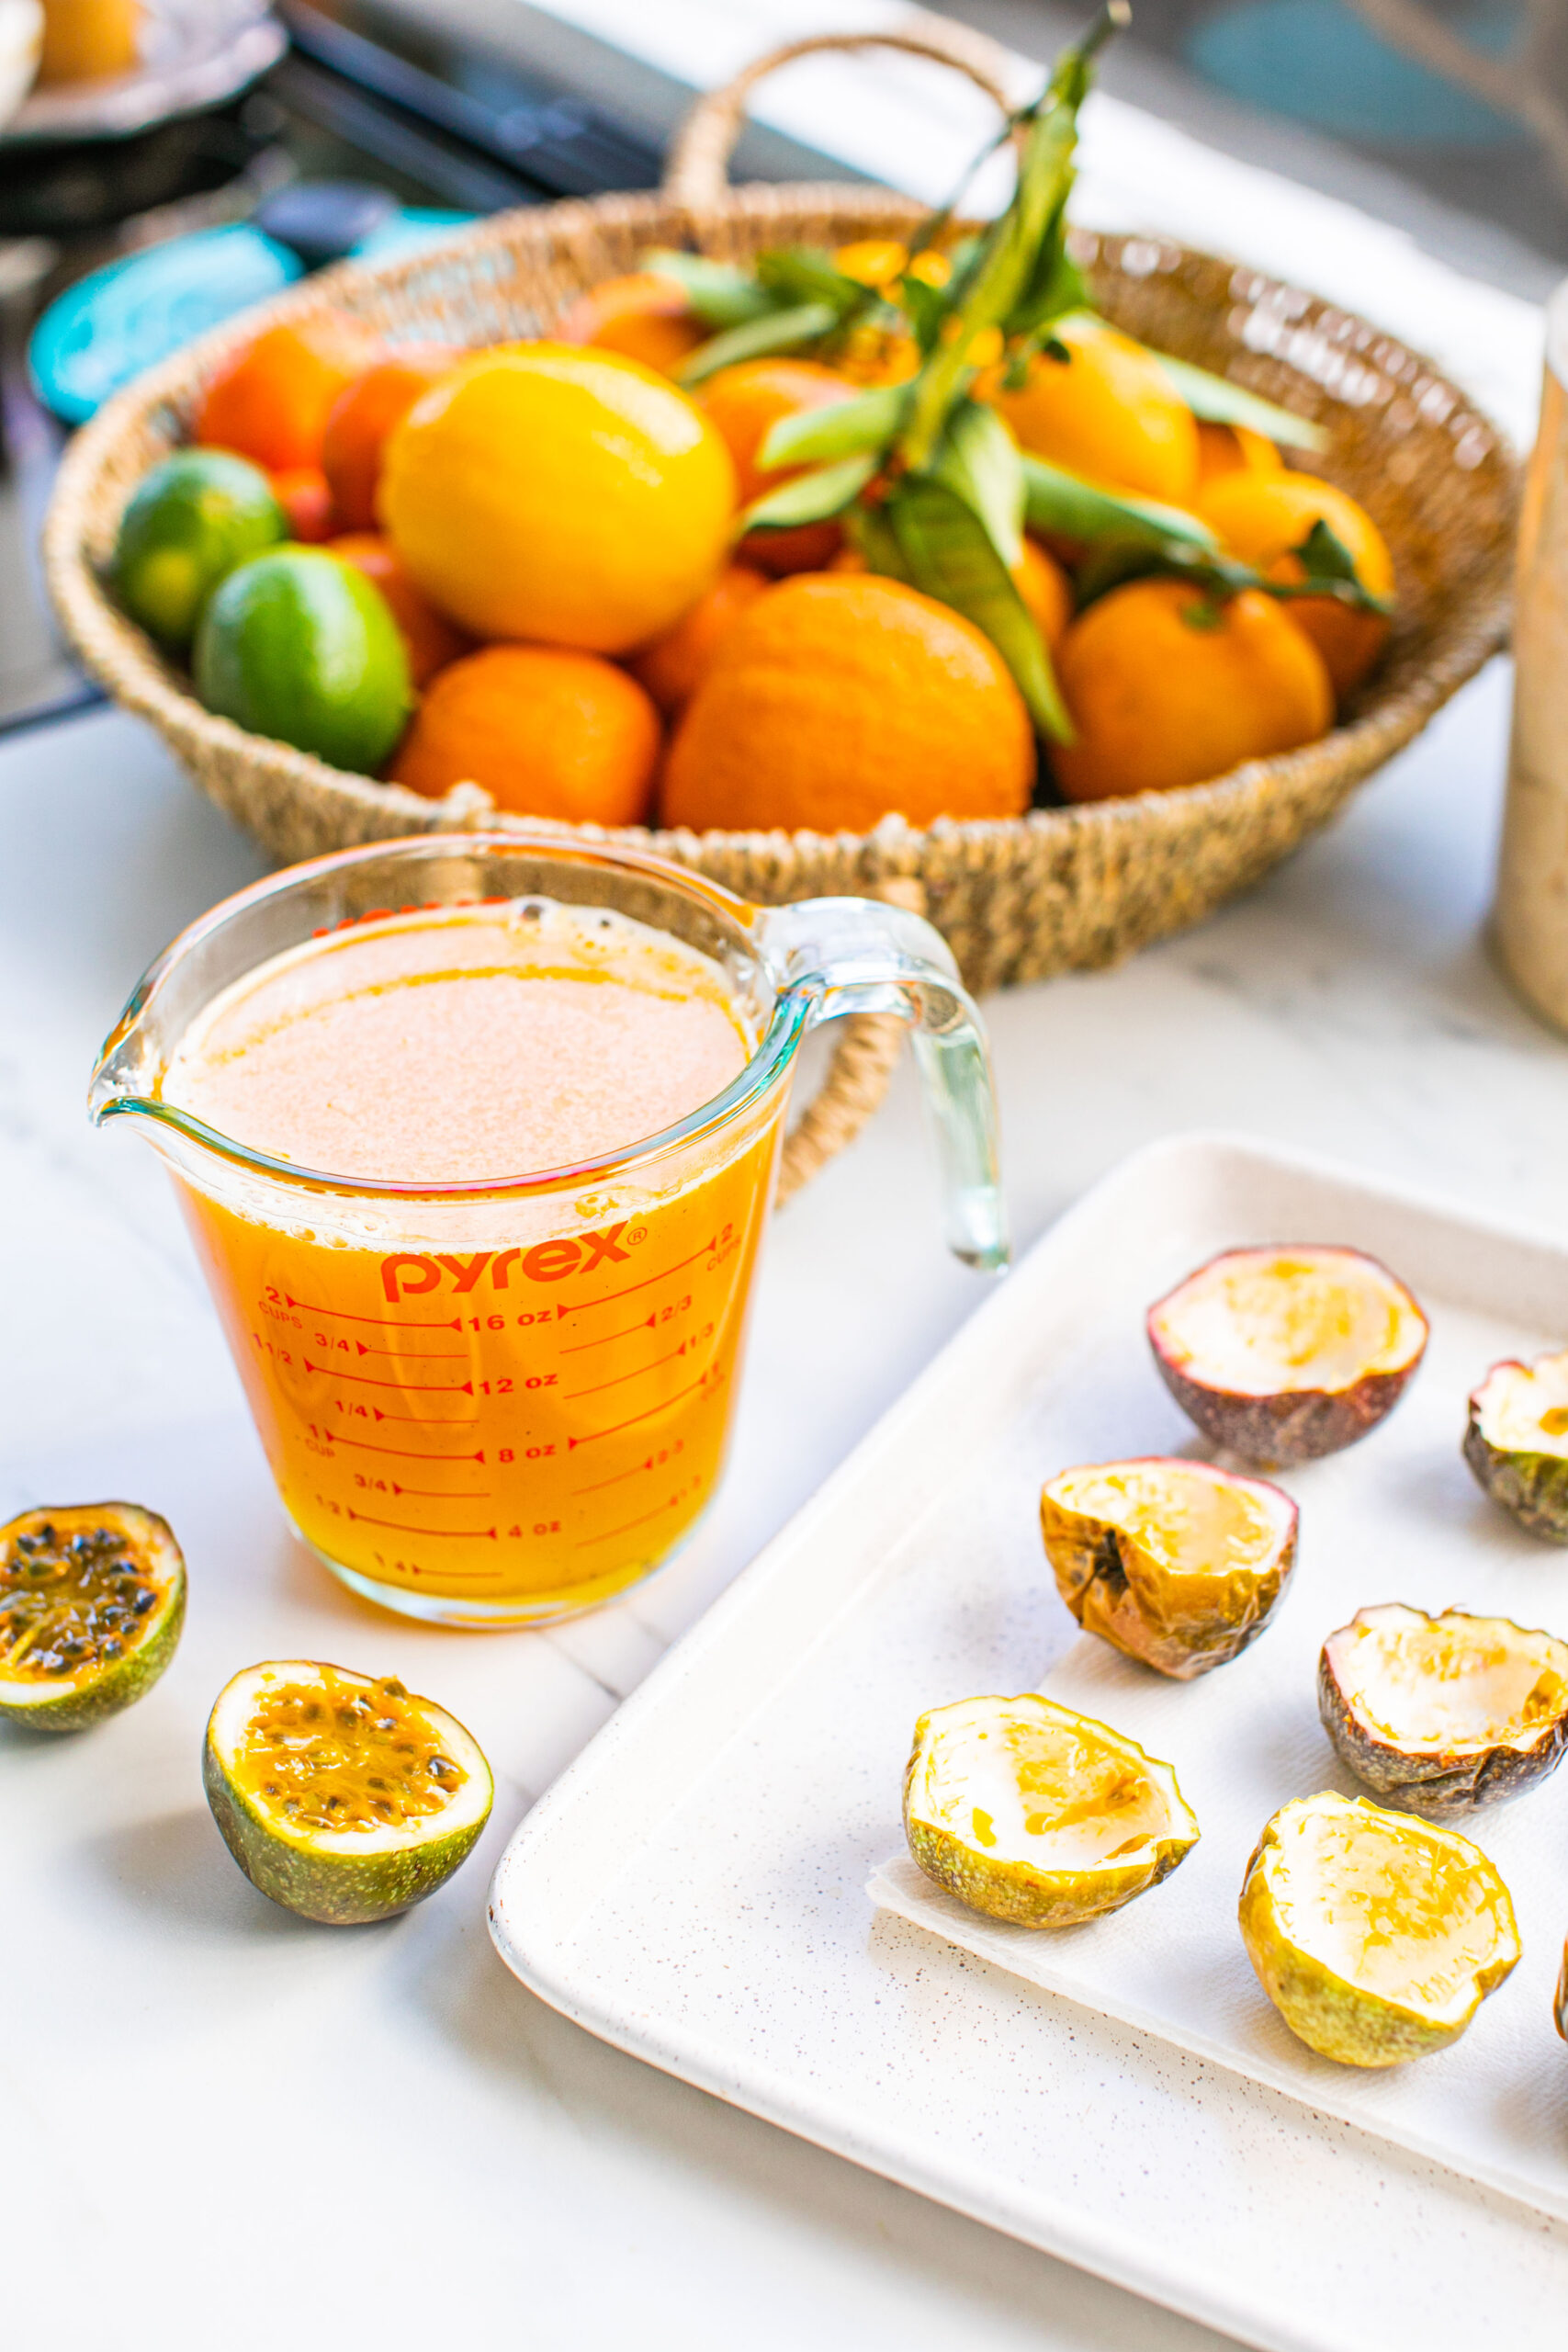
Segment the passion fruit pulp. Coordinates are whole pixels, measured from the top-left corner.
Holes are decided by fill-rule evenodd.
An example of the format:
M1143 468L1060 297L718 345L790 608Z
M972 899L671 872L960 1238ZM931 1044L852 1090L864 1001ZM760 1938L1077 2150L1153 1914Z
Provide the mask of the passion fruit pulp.
M220 1694L209 1724L203 1759L204 1784L214 1818L237 1863L262 1893L305 1917L330 1924L361 1924L400 1913L435 1891L466 1860L491 1814L494 1787L487 1760L469 1733L446 1711L389 1678L374 1678L321 1662L265 1662L237 1674Z
M1464 1456L1482 1487L1530 1534L1545 1542L1568 1544L1568 1354L1542 1357L1529 1366L1512 1360L1496 1363L1469 1399L1469 1420L1463 1442Z
M1397 1603L1363 1610L1328 1638L1321 1653L1318 1679L1319 1714L1343 1762L1373 1792L1433 1819L1461 1815L1520 1793L1553 1772L1568 1747L1568 1644L1507 1621L1450 1611L1436 1616Z
M132 1503L107 1502L34 1510L0 1527L0 1719L38 1730L73 1732L118 1713L146 1694L175 1655L184 1621L186 1584L183 1555L165 1520Z
M1066 1470L1044 1486L1041 1504L1043 1536L1062 1598L1081 1627L1171 1679L1192 1679L1231 1660L1261 1633L1287 1581L1294 1558L1298 1515L1295 1504L1277 1487L1180 1458L1151 1457Z
M1422 1358L1429 1331L1427 1319L1410 1292L1376 1261L1355 1250L1310 1245L1239 1250L1224 1253L1199 1269L1149 1311L1147 1331L1160 1374L1185 1413L1214 1442L1249 1461L1269 1464L1298 1464L1339 1451L1368 1434L1394 1408Z
M1286 1804L1267 1825L1247 1866L1238 1912L1242 1939L1261 1984L1292 2032L1315 2052L1338 2063L1369 2068L1394 2066L1443 2048L1462 2035L1480 2004L1509 1973L1521 1954L1509 1893L1488 1857L1457 1833L1329 1792Z
M920 1870L968 1907L987 1916L1033 1928L1069 1926L1119 1908L1170 1873L1198 1840L1199 1824L1180 1795L1172 1769L1108 1725L1032 1693L1011 1698L978 1697L931 1711L918 1720L905 1782L904 1816L908 1850Z

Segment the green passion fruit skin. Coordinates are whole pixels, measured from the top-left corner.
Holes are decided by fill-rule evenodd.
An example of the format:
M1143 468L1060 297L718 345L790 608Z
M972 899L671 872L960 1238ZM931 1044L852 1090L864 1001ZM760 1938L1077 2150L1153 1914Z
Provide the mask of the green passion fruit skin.
M1482 1488L1529 1534L1545 1543L1568 1544L1568 1352L1540 1359L1529 1366L1511 1359L1495 1364L1470 1397L1468 1424L1461 1446L1465 1459Z
M260 1892L302 1917L331 1925L364 1924L393 1917L434 1893L466 1860L491 1815L494 1785L486 1758L468 1732L434 1702L410 1694L400 1682L315 1661L284 1660L255 1665L232 1678L214 1705L204 1745L203 1777L209 1807L235 1861Z
M172 1660L183 1628L187 1587L183 1555L165 1520L136 1504L106 1502L31 1510L0 1527L0 1721L37 1731L75 1732L117 1713L146 1695Z

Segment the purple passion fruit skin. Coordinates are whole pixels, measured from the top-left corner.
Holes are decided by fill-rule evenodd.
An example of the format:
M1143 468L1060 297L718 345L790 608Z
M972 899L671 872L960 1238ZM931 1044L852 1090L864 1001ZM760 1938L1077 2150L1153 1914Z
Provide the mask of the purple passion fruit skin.
M1483 1619L1452 1610L1437 1616L1398 1604L1364 1609L1324 1643L1316 1684L1320 1716L1336 1750L1349 1770L1380 1798L1433 1820L1451 1821L1522 1794L1552 1774L1568 1750L1568 1644L1501 1619Z
M1296 1552L1298 1508L1278 1487L1179 1458L1149 1457L1065 1471L1045 1485L1041 1498L1042 1536L1063 1600L1082 1629L1171 1679L1193 1679L1235 1658L1262 1633L1290 1577Z
M107 1502L35 1509L0 1527L0 1721L36 1731L75 1732L107 1719L147 1694L173 1658L184 1623L186 1584L183 1556L166 1521L135 1504Z
M1395 1407L1420 1363L1429 1333L1426 1317L1409 1291L1380 1264L1364 1254L1335 1246L1284 1246L1224 1252L1198 1270L1148 1311L1146 1329L1157 1368L1179 1406L1212 1442L1245 1460L1269 1466L1297 1464L1341 1451L1370 1434ZM1312 1378L1315 1350L1300 1342L1310 1336L1310 1318L1289 1354L1279 1354L1277 1381L1259 1383L1255 1366L1245 1387L1227 1381L1218 1363L1208 1367L1179 1334L1201 1292L1220 1292L1233 1276L1239 1289L1275 1279L1281 1284L1275 1321L1288 1328L1291 1301L1282 1285L1299 1293L1310 1282L1325 1295L1337 1272L1365 1298L1378 1291L1386 1298L1392 1321L1385 1346L1359 1369L1330 1377L1319 1355L1319 1378Z
M1540 1358L1529 1366L1510 1359L1495 1365L1469 1399L1469 1419L1462 1445L1465 1459L1483 1489L1529 1533L1545 1543L1568 1544L1568 1353Z

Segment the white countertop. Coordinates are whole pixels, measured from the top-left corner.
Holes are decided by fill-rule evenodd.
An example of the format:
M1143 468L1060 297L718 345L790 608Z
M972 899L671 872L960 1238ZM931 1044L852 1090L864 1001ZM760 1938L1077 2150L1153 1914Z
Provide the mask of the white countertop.
M0 1272L7 1343L0 1359L0 1510L123 1493L165 1512L185 1543L193 1576L188 1626L173 1668L144 1705L95 1732L54 1744L0 1733L6 1827L0 1892L10 2028L0 2043L0 2188L13 2332L70 2352L247 2352L344 2336L400 2349L441 2335L605 2352L632 2337L648 2352L855 2352L897 2342L904 2352L1195 2352L1219 2339L869 2177L609 2050L548 2012L505 1974L484 1931L485 1878L517 1817L680 1632L819 1482L977 1302L976 1283L942 1255L928 1151L907 1069L874 1128L778 1220L762 1281L738 1442L724 1495L688 1554L631 1600L555 1633L477 1637L416 1630L355 1603L292 1544L163 1175L135 1142L88 1131L82 1099L96 1047L143 965L184 922L262 870L259 854L197 798L151 738L129 719L101 715L0 746ZM1568 1053L1510 999L1482 948L1503 768L1507 674L1495 663L1323 841L1205 929L1116 973L1067 979L990 1001L1016 1235L1026 1245L1073 1195L1131 1148L1182 1127L1228 1126L1329 1153L1495 1212L1568 1231ZM242 1881L212 1829L199 1789L200 1731L216 1690L243 1663L293 1653L400 1674L469 1722L497 1766L497 1812L478 1858L431 1904L384 1928L333 1932L276 1912ZM1494 369L1498 410L1526 418L1540 337L1511 298L1427 280L1429 348L1472 344L1472 375Z

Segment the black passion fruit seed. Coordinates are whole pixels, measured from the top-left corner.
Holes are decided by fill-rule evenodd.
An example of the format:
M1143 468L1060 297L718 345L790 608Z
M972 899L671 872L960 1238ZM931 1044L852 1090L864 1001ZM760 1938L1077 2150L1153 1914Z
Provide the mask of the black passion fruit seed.
M172 1660L183 1623L186 1588L183 1556L165 1521L131 1503L107 1502L33 1510L0 1527L0 1719L37 1730L74 1731L118 1712L144 1695Z
M488 1818L494 1789L486 1758L463 1726L432 1702L411 1695L400 1682L311 1661L277 1661L245 1669L220 1694L209 1725L203 1775L214 1817L237 1862L261 1891L304 1916L333 1924L364 1923L400 1912L435 1890L466 1859Z

